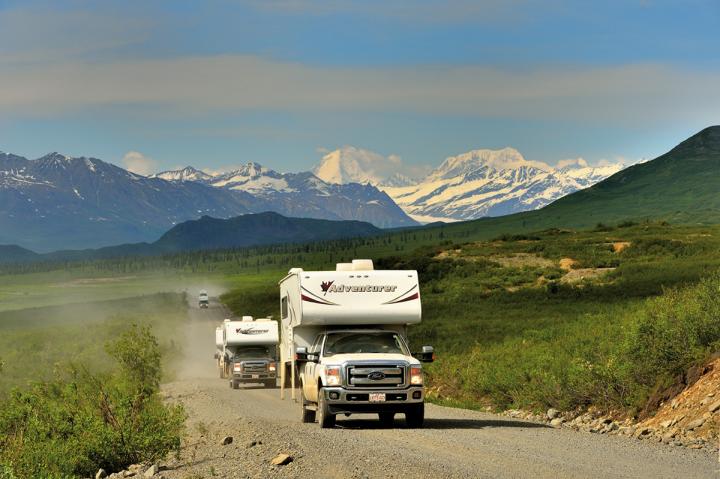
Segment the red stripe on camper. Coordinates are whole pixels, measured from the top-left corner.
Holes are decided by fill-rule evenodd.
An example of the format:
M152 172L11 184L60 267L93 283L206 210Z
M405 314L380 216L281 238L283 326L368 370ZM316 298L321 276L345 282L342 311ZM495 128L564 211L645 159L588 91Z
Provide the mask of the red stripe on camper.
M409 301L414 300L419 298L419 293L417 292L413 294L412 295L405 298L386 303L384 304L395 304Z
M327 305L333 305L333 303L325 302L315 299L309 296L303 295L301 295L301 299L304 301L320 304Z

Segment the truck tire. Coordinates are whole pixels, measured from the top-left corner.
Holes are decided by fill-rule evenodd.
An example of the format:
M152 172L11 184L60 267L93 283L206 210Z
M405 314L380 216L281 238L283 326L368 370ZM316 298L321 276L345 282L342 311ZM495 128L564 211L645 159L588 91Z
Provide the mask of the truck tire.
M287 388L292 388L291 374L292 372L292 365L293 364L289 363L284 365L286 374L285 375L285 383L284 387ZM295 373L296 385L300 383L299 378L300 377L299 373L299 370L296 366Z
M307 408L308 402L305 398L304 394L305 393L301 385L301 406L302 410L301 417L301 423L314 423L316 418L316 411Z
M395 413L391 412L380 412L379 414L378 412L380 422L382 427L389 428L393 426Z
M424 421L424 403L419 403L415 404L408 405L405 413L406 421L406 425L410 428L422 428Z
M239 389L239 381L231 381L231 387L234 389Z
M271 379L269 380L265 380L264 383L264 387L267 388L276 388L276 381L275 379Z
M336 421L336 416L330 413L329 406L325 397L325 393L324 388L320 388L318 392L317 420L321 428L334 428Z

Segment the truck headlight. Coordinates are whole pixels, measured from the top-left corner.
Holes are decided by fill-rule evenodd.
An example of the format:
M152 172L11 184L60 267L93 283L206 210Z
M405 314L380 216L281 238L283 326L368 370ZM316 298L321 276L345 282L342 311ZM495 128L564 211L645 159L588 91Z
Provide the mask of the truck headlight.
M410 371L410 385L423 385L423 377L422 370L421 366L411 366Z
M276 363L274 362L270 362L268 366L268 370L271 372L275 372L276 370Z
M326 385L331 386L339 386L341 383L341 377L340 373L341 368L338 366L325 366Z
M233 370L238 372L242 370L242 364L238 363L235 363L233 366Z

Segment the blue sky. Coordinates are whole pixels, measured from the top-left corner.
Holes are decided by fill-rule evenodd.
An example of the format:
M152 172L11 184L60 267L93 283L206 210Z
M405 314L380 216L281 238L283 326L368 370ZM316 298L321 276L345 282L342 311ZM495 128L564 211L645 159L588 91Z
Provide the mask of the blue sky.
M139 152L151 168L164 169L188 164L217 170L253 160L284 172L310 169L325 152L348 144L401 158L406 165L438 165L445 157L476 148L516 147L529 159L552 163L581 156L592 163L623 158L629 161L656 156L705 126L720 123L720 54L720 4L715 1L621 1L591 2L498 0L398 1L230 0L210 2L0 1L0 149L34 158L50 151L98 157L121 165L128 151Z

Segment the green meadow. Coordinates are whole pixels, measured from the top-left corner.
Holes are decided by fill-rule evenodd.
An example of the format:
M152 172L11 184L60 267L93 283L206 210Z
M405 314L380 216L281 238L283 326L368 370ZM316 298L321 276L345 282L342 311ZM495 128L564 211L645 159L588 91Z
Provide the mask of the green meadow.
M424 321L411 330L411 343L417 347L427 344L435 345L439 360L427 368L431 400L447 404L499 409L521 407L540 409L551 406L563 409L592 406L635 413L644 409L650 398L677 382L683 371L716 351L720 327L711 320L700 335L695 315L682 324L657 317L658 303L681 319L692 299L711 286L700 284L702 278L712 278L720 266L720 226L679 226L661 222L627 222L584 229L548 229L495 235L477 228L482 222L396 232L373 238L192 253L158 257L108 260L64 265L62 273L49 264L34 265L23 272L7 267L0 279L0 324L5 371L0 384L16 385L29 375L37 365L47 374L55 360L103 363L98 349L130 322L148 323L161 330L181 318L185 292L204 287L224 292L222 299L237 315L278 316L277 282L291 266L309 269L333 269L335 263L361 257L374 258L377 268L410 268L420 271ZM683 351L679 354L666 338L683 329ZM640 371L636 366L638 362L655 364L651 370ZM30 354L36 361L23 361Z

